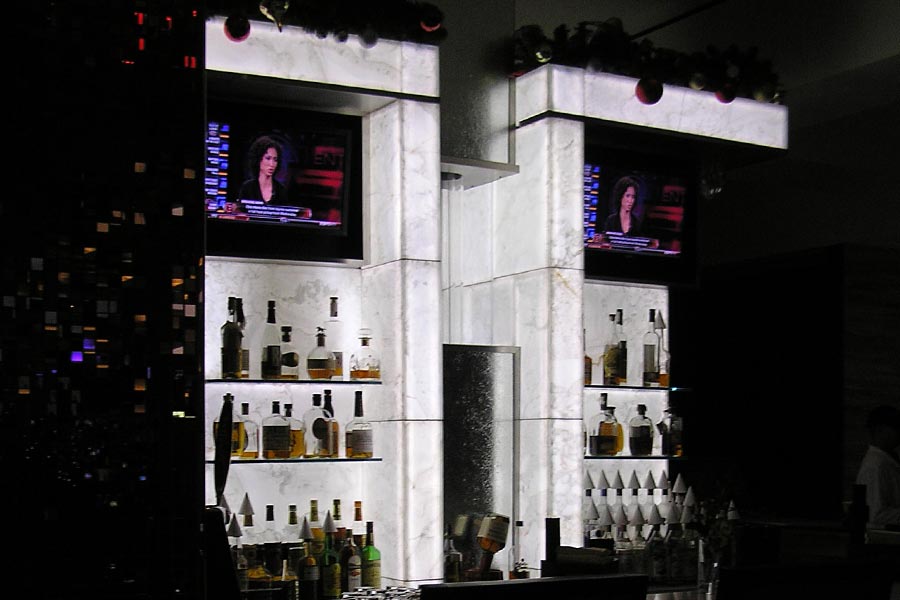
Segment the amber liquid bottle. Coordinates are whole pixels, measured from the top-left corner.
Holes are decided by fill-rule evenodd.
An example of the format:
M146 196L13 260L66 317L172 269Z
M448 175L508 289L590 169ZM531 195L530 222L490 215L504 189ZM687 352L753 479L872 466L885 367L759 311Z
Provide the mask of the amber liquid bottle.
M323 328L319 327L316 336L316 344L307 356L306 366L308 377L315 380L325 380L330 379L333 373L335 361L334 355L326 346L326 334Z
M381 551L375 546L374 537L374 525L372 521L366 521L366 541L362 551L362 585L368 587L377 588L381 588Z

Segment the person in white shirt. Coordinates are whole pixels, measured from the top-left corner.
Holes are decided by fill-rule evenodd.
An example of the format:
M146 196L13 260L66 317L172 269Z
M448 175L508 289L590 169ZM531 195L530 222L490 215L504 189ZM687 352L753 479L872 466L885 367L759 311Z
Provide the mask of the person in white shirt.
M866 496L869 512L869 527L884 528L888 526L900 526L900 457L897 452L900 447L900 409L884 405L872 409L868 415L866 423L870 439L867 451L861 462L855 482L866 486Z

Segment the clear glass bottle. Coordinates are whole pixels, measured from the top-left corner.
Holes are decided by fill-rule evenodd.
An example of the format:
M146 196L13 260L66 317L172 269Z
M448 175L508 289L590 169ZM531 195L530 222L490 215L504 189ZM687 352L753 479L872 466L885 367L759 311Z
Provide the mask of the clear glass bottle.
M455 547L451 533L451 525L448 523L445 529L444 540L444 583L452 583L461 581L461 573L462 555Z
M609 320L603 354L603 384L608 386L617 385L618 377L618 341L616 337L616 314L611 312L608 316Z
M322 598L330 600L335 600L341 597L341 575L340 556L336 544L335 534L336 528L332 517L330 511L327 511L323 527L325 538L323 556L321 564L322 592Z
M336 418L332 402L332 391L329 389L324 389L324 397L323 410L328 418L328 431L329 431L327 443L328 447L328 456L336 459L339 455L340 439L340 426Z
M646 415L646 405L642 404L637 404L637 410L638 414L631 418L628 423L629 437L629 449L632 456L647 456L652 453L654 428L653 423Z
M372 426L364 417L362 390L355 391L354 408L354 418L345 426L345 456L348 458L371 458L374 454L374 442Z
M329 380L333 372L335 360L334 354L330 351L326 345L326 335L325 331L322 327L318 327L316 335L316 344L308 354L306 362L307 373L309 378L315 380Z
M380 356L377 349L372 342L372 334L370 329L366 328L359 329L359 345L351 355L349 363L350 375L350 380L379 380L381 377L381 369Z
M649 312L648 330L644 333L642 340L643 349L642 378L642 385L645 387L657 387L660 385L659 381L660 371L659 364L660 340L655 328L656 320L655 316L656 310L651 308Z
M232 296L227 299L228 317L220 329L221 335L221 378L226 379L241 379L242 342L243 332L237 320L237 298Z
M281 379L295 380L299 379L300 363L299 353L297 352L292 339L292 327L284 324L281 328Z
M245 441L239 455L240 459L255 459L259 457L259 427L256 421L250 416L249 409L249 403L243 402L241 405L241 417L243 422L245 433Z
M290 457L291 445L291 431L290 424L286 418L280 413L280 401L272 401L272 413L262 421L262 458L269 459L282 459Z
M331 296L330 300L329 319L324 323L323 327L328 338L328 346L334 356L334 367L331 375L331 379L338 380L343 380L345 372L344 368L347 357L344 351L344 326L339 316L338 307L338 296Z
M362 501L356 500L354 503L354 516L352 526L354 542L361 550L364 545L366 526L363 518L362 505Z
M341 589L343 593L352 592L362 586L362 564L361 549L354 539L353 529L347 529L345 542L340 551L341 577Z
M302 458L305 454L305 436L306 430L305 423L300 419L293 415L293 405L290 403L285 403L285 417L289 424L290 428L290 449L289 458Z
M262 339L261 362L261 377L264 379L281 379L281 334L276 319L276 304L274 300L268 300L267 319L264 327Z
M602 392L599 399L600 405L597 413L590 415L586 422L587 440L587 456L599 456L604 454L601 450L600 424L603 419L608 397L607 393Z
M371 521L366 521L366 539L365 544L362 549L362 585L368 587L377 588L381 587L381 551L376 547L374 539L374 523Z
M313 393L312 398L312 407L305 412L302 419L306 425L305 446L306 444L305 457L308 458L328 457L330 454L329 450L330 428L328 424L328 417L322 407L322 393Z
M223 408L228 404L228 410L232 412L231 453L231 457L240 457L243 449L246 443L246 435L244 423L242 416L237 411L233 401L233 395L227 392L223 397ZM213 438L215 442L218 433L221 412L214 417L213 428Z
M603 414L598 427L598 455L603 456L616 456L622 449L624 444L623 435L623 428L616 418L615 413L615 407L607 405L603 410Z

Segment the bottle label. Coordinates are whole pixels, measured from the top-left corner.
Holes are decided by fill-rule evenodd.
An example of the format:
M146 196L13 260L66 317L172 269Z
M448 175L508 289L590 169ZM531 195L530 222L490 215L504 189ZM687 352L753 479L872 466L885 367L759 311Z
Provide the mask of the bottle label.
M323 596L326 598L339 598L341 594L340 575L340 567L339 563L333 563L329 565L325 565L322 569L322 580Z
M303 579L307 581L318 581L319 577L319 569L317 565L306 565L303 569Z
M352 446L354 454L360 454L364 453L373 454L373 432L369 430L352 431Z
M362 586L362 567L360 555L353 555L348 558L347 567L347 589L344 591L353 591L357 588Z
M263 348L263 353L261 365L262 375L263 379L276 379L280 377L281 373L281 349L280 345L270 345Z
M263 425L263 448L267 458L286 458L290 456L291 442L291 431L289 425L279 425L267 426Z
M363 561L361 578L363 586L377 588L381 587L381 559Z

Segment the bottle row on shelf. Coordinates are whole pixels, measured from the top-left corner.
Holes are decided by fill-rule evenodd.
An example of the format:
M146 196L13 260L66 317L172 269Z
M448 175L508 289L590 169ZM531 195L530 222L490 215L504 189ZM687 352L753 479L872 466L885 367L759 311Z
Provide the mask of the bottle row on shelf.
M337 599L348 593L381 588L381 553L374 542L374 521L363 521L361 501L354 501L354 520L350 527L342 522L340 499L333 499L333 510L327 510L324 520L320 520L318 499L310 499L310 511L299 520L296 504L288 506L288 527L292 539L283 539L274 534L274 505L266 505L266 523L262 532L253 543L242 543L241 539L254 528L252 507L246 494L241 509L231 516L227 532L234 540L232 555L241 592L268 590L276 592L277 597L291 599Z
M588 351L588 346L585 330L584 385L624 386L637 385L637 382L630 382L628 376L629 358L628 354L629 340L624 324L623 309L619 308L613 313L609 313L607 331L600 345L600 350L592 356ZM669 353L664 338L665 322L661 311L650 308L647 329L632 347L638 347L640 351L641 369L640 387L665 388L670 385L669 370ZM595 366L598 370L599 378L594 377Z
M628 448L631 456L652 456L657 449L660 456L680 457L683 453L683 420L670 407L664 408L662 418L655 424L647 415L647 405L637 404L637 414L627 421L627 430ZM600 412L586 419L584 425L584 451L586 456L614 457L622 455L625 448L626 430L617 418L615 413L616 407L608 404L608 393L600 393Z
M332 296L330 300L330 316L317 330L315 343L303 359L294 344L291 325L279 324L276 315L276 300L269 300L267 306L267 318L263 326L260 363L261 378L268 380L335 380L372 381L381 379L380 356L373 342L372 333L369 328L361 328L358 333L358 347L348 354L340 346L343 335L343 324L338 315L338 297ZM251 366L250 351L246 346L244 331L246 327L242 298L231 296L228 300L228 318L221 328L221 379L249 379ZM328 343L329 336L333 343Z
M355 459L372 458L374 454L374 437L371 423L365 419L362 390L354 391L354 417L343 426L336 420L330 389L325 389L323 393L312 393L312 406L299 416L294 413L292 404L286 402L283 415L280 401L272 401L270 415L257 422L250 417L249 402L243 402L238 413L232 394L226 393L223 397L222 410L213 422L213 438L218 439L219 424L226 414L231 413L231 458L243 459L351 458Z

